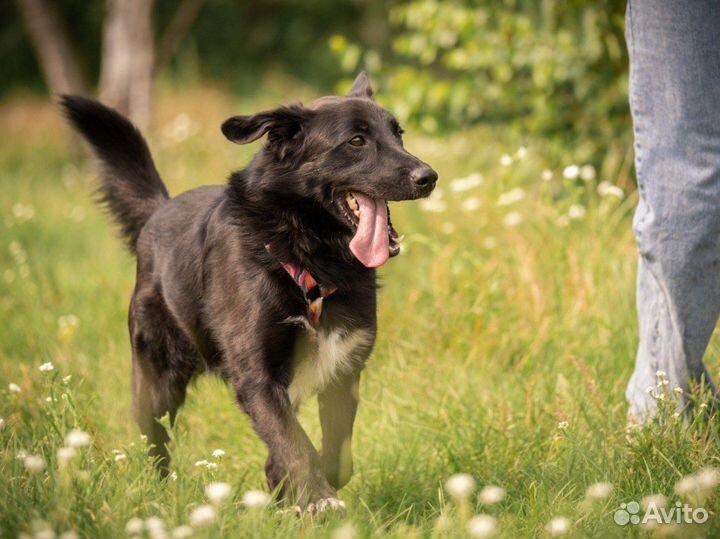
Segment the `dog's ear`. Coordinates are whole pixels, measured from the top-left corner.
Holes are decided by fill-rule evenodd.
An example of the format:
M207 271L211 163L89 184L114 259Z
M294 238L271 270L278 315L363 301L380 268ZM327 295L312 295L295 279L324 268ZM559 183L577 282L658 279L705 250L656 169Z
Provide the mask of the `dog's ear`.
M361 71L357 76L347 97L357 97L371 99L373 98L373 91L367 72Z
M293 105L288 107L281 107L275 110L262 112L251 116L235 116L228 119L222 124L221 129L227 139L237 144L248 144L260 138L267 133L268 137L268 146L273 149L281 160L294 150L301 146L304 136L305 127L312 114L310 110L300 105Z

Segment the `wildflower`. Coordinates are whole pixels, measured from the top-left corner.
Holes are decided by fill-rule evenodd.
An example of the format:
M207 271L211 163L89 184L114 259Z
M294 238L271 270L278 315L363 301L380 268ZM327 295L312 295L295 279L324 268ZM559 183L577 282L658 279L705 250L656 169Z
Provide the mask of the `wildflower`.
M208 462L206 459L202 459L204 460L199 460L194 463L194 466L197 467L202 467L207 466Z
M500 164L505 167L511 165L513 160L511 156L507 154L503 154L500 158Z
M215 449L212 454L213 457L216 458L220 458L224 456L225 455L225 451L221 449Z
M18 460L23 460L27 457L27 453L25 450L21 449L16 454L15 458Z
M14 383L10 383L8 387L10 392L16 393L20 393L22 391L21 390L20 386Z
M114 457L115 462L119 462L127 459L127 456L123 453L118 453L120 454L116 454Z
M568 211L568 217L573 220L578 220L582 219L586 216L587 212L584 206L577 204L573 204L575 205L571 205Z
M576 165L573 164L568 166L563 169L563 177L569 180L573 180L578 178L580 174L580 168Z
M250 490L245 492L242 498L242 504L249 508L254 509L260 509L266 507L270 503L271 499L270 495L265 492L257 490Z
M49 372L53 370L54 370L54 365L50 362L46 362L38 367L39 371L44 372Z
M484 248L489 250L493 249L497 246L497 242L495 238L493 237L488 237L483 240L482 244Z
M580 168L579 173L580 178L584 181L588 182L594 180L596 176L596 171L593 165L587 164Z
M515 188L503 194L498 198L497 203L498 206L505 206L513 204L520 201L524 199L526 195L525 191L521 188Z
M454 192L462 192L467 191L479 186L483 183L483 176L478 173L474 173L464 178L459 178L451 180L450 185L450 190Z
M704 498L720 485L720 469L714 468L705 468L686 476L676 483L675 488L675 492L680 496L687 497Z
M74 429L66 436L65 441L66 446L75 448L79 448L89 446L92 440L89 434L83 431L78 429Z
M673 391L678 397L682 395L683 394L683 390L682 388L678 386L673 389Z
M45 460L41 456L37 455L27 455L24 459L24 466L30 473L35 474L42 472L46 467Z
M471 518L468 524L467 528L470 535L473 539L483 539L494 535L497 529L497 519L491 515L481 514L482 515L477 515Z
M64 465L75 457L77 453L74 447L60 447L57 452L57 459L60 465Z
M72 375L68 375L62 378L62 382L67 385L71 380L72 379Z
M145 528L145 524L143 520L137 517L133 517L126 523L125 530L127 534L141 534Z
M612 196L621 199L624 195L623 189L606 181L603 181L598 185L597 190L598 195L605 197Z
M567 430L569 426L569 422L567 421L560 421L557 426L559 430Z
M480 208L481 204L480 200L476 197L470 197L463 201L461 206L464 211L468 212L475 211Z
M196 527L205 525L213 521L216 517L216 511L212 506L208 505L200 505L195 508L192 512L190 516L190 521L191 525Z
M515 154L516 158L520 160L524 159L527 155L527 148L523 146L522 146L520 147L519 147Z
M667 374L666 372L662 370L658 370L657 372L656 370L656 377L659 379L657 380L662 380L667 378Z
M449 495L458 503L462 502L468 499L475 490L476 483L474 479L471 475L464 473L459 473L451 476L445 483L445 487Z
M170 473L169 478L173 481L177 481L178 477L177 473L178 472L174 471Z
M552 536L557 536L564 535L568 533L570 526L570 522L568 518L562 517L555 517L547 524L546 529L548 533Z
M506 490L500 487L492 485L488 485L481 489L478 497L481 503L489 505L499 503L504 499L506 495Z
M212 482L206 486L205 493L208 499L215 504L221 504L232 494L232 488L229 484L222 482Z
M68 314L58 318L58 336L61 340L68 341L74 336L76 330L79 325L79 319L76 315L72 314Z
M211 462L206 462L208 463L204 466L208 469L209 469L213 470L218 468L218 467L217 463Z
M357 535L357 531L353 524L348 522L337 528L334 534L334 539L354 539Z
M509 212L503 219L504 225L512 227L519 225L523 222L523 217L521 213L517 212Z
M598 500L608 498L611 494L613 490L612 484L608 482L600 482L590 485L586 490L586 498Z
M172 535L173 539L187 539L193 534L193 530L190 526L186 525L181 525L173 530Z
M544 169L541 174L541 179L544 181L551 181L553 177L553 171L549 169Z

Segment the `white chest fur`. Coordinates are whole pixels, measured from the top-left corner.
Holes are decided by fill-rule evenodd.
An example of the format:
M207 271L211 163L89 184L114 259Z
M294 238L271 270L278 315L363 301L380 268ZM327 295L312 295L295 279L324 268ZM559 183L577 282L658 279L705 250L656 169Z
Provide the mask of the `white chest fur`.
M321 330L315 339L309 339L305 333L299 337L295 353L293 378L288 390L292 404L296 406L306 399L321 391L330 382L343 372L348 372L367 357L372 347L373 341L372 334L365 330L341 330L325 331Z

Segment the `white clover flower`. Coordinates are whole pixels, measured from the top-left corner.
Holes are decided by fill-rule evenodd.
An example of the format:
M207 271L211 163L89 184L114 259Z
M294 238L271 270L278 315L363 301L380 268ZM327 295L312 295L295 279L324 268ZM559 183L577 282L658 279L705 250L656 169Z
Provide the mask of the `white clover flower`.
M474 479L470 474L464 473L459 473L451 476L445 483L445 488L449 495L457 502L463 502L469 498L475 490L476 484Z
M598 195L605 197L615 197L619 199L623 198L625 194L623 189L606 181L603 181L598 184L597 191Z
M347 522L338 528L337 528L333 536L334 539L354 539L357 535L357 531L353 524L349 522Z
M548 533L552 536L559 536L567 534L570 528L571 523L570 523L569 519L560 516L554 518L547 524L546 529Z
M599 500L608 498L611 494L613 490L613 485L608 482L600 482L590 485L586 490L586 497L589 499Z
M503 224L506 226L512 227L520 225L524 219L522 214L518 212L511 212L506 214L503 220Z
M464 178L457 178L450 181L450 190L454 192L462 192L467 191L480 186L484 180L482 175L478 173L474 173Z
M215 449L212 454L213 457L216 458L220 458L224 456L225 456L225 451L221 449Z
M262 491L256 490L250 490L245 492L242 498L242 504L248 508L255 509L261 509L265 507L269 504L271 500L271 496L267 493Z
M205 493L208 499L215 504L220 504L226 501L232 492L232 487L228 483L220 482L212 482L206 486Z
M195 508L191 513L190 518L190 525L197 527L205 525L213 521L216 517L216 511L212 506L208 505L200 505Z
M8 386L9 391L15 393L19 393L22 391L21 390L20 386L14 383L10 383Z
M172 535L173 539L186 539L192 536L194 530L190 526L186 525L182 525L177 527L173 530Z
M479 493L478 498L481 503L488 505L495 504L501 502L506 496L506 490L498 486L489 485L484 487L483 487Z
M204 460L199 460L194 463L194 466L197 467L203 467L207 466L208 462L206 459L202 459Z
M569 426L569 422L567 421L560 421L557 426L558 429L561 430L567 430Z
M578 178L580 174L580 168L576 165L573 164L568 166L563 169L563 177L569 180L573 180Z
M511 165L513 161L512 157L508 154L503 154L500 158L499 162L502 166L506 167Z
M574 204L569 207L568 213L568 217L573 220L578 220L582 219L586 216L587 212L585 207L578 204Z
M498 199L496 203L499 206L505 206L513 204L518 202L524 199L526 195L525 190L518 187L519 188L514 188L507 192L501 195Z
M580 168L579 175L582 180L588 182L594 180L596 176L596 171L593 165L587 164Z
M24 466L30 473L35 474L42 472L46 467L45 461L42 456L36 455L26 455L24 458Z
M516 158L520 160L524 159L527 155L527 148L524 146L520 146L522 147L519 147L515 154Z
M57 459L60 464L64 465L75 457L77 453L75 448L71 447L62 447L57 450Z
M134 517L127 521L125 528L126 533L130 535L137 534L141 534L145 528L145 524L143 520L136 517Z
M87 433L81 430L77 429L73 429L68 434L65 439L65 445L69 447L78 448L86 447L90 445L92 441L91 436Z
M218 468L218 464L213 462L207 462L205 466L208 469L213 470Z
M542 180L547 182L552 180L554 175L552 170L548 169L544 169L541 174L541 178Z
M38 367L39 371L44 372L49 372L53 370L54 370L54 366L52 362L47 362L43 364L42 364Z
M472 517L468 523L467 528L470 535L473 539L482 539L490 537L496 533L497 529L497 519L493 516L485 514L481 514Z
M478 210L481 206L481 200L476 197L469 197L462 202L461 206L464 211L469 212Z

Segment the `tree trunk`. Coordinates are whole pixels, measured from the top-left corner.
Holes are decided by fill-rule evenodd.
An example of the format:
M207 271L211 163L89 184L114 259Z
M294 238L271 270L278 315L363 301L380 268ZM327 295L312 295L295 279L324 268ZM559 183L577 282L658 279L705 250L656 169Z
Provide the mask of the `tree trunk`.
M154 0L107 0L103 39L102 62L100 80L100 99L127 115L137 126L146 128L150 120L152 95L154 46L152 22L152 11Z
M66 30L56 6L48 0L16 0L17 4L43 72L46 83L50 92L54 96L61 94L86 94L86 86L79 65L75 56Z
M191 28L206 1L207 0L183 0L170 23L168 25L163 34L159 44L154 67L154 75L156 75L164 69L169 63L178 47Z

